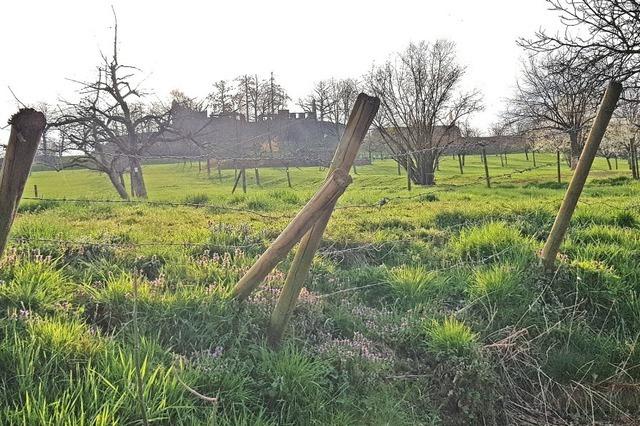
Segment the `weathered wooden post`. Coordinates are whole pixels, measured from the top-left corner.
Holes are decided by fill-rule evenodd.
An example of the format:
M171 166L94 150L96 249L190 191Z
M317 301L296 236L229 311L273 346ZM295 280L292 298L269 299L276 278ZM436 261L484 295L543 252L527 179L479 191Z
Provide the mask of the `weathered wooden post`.
M247 190L246 173L246 169L243 167L240 172L240 173L242 177L242 185L243 193L245 193L246 195Z
M256 287L260 284L279 262L283 260L296 243L311 229L319 218L325 214L327 210L345 190L352 180L348 173L343 170L339 169L333 172L325 182L322 187L303 208L240 280L232 291L232 296L241 300L246 299Z
M45 114L30 108L24 108L12 116L9 122L11 126L10 134L0 175L0 257L4 251L17 207L21 198L33 161L40 140L46 124Z
M241 174L236 173L236 174L233 187L231 192L233 195L239 183L241 176Z
M34 184L34 194L35 198L38 198L38 189L37 185Z
M286 169L286 173L288 186L290 188L292 188L290 173L289 167L287 165Z
M506 151L504 154L504 160L505 166L508 166L508 154Z
M618 158L616 155L614 158L615 168L615 170L618 170Z
M638 172L638 167L637 154L635 144L635 138L631 137L629 141L629 161L630 167L632 174L632 179L639 179Z
M557 162L556 160L557 166L557 182L560 183L561 183L561 165L560 152L561 151L557 150Z
M482 156L484 164L485 177L487 186L489 188L491 188L490 178L488 166L488 161L487 157L486 150L484 147L482 150Z
M411 171L411 161L410 156L411 155L407 154L406 164L407 174L407 187L408 191L411 191L412 189L411 174L410 169Z
M207 158L206 164L207 170L207 177L210 178L211 176L211 162L210 158Z
M503 158L503 154L501 152L499 155L501 163L501 167L504 167L505 165Z
M300 292L308 275L314 255L320 244L325 229L335 206L336 199L328 205L324 213L302 240L297 250L278 301L271 318L268 337L269 342L274 346L279 343L291 315ZM361 93L356 100L340 142L337 148L330 166L329 173L340 170L349 171L356 157L361 144L379 108L380 100L376 97L371 97Z
M255 168L255 176L256 184L257 186L261 186L260 180L259 169L257 168Z
M551 231L542 250L541 257L544 267L548 270L552 269L559 249L578 201L599 146L622 91L622 86L619 82L611 81L606 90L582 152L564 197L562 204L555 220Z
M199 158L198 163L198 168L199 174L202 170L202 168L201 161Z
M459 169L461 174L463 174L463 163L462 159L461 154L458 154L457 157L458 157Z

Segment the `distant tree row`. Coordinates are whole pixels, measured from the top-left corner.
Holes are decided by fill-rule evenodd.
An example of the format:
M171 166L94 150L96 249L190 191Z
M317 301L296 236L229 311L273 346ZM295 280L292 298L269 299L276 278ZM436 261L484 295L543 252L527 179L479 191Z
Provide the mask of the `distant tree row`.
M640 129L639 96L640 78L640 11L636 0L546 0L559 14L567 29L555 36L540 30L533 38L518 40L526 54L515 92L508 101L501 122L489 129L492 134L518 134L529 138L532 147L562 149L568 153L572 166L576 164L607 79L624 81L625 93L601 148L604 156L626 155L629 159ZM476 136L479 132L468 124L471 116L482 108L481 94L476 90L462 90L467 68L457 60L455 44L445 39L432 42L417 42L390 56L387 61L372 66L371 70L359 79L327 79L316 82L308 94L294 102L304 111L322 121L346 123L358 91L365 91L382 99L374 128L386 148L407 171L414 184L435 185L435 172L439 157L455 139L450 135ZM141 160L157 142L184 139L172 126L171 102L149 101L149 93L142 89L138 68L119 63L116 19L112 57L103 56L95 79L78 82L78 91L72 100L63 100L55 107L47 107L49 127L42 144L46 155L72 155L71 163L106 173L120 197L147 197ZM171 92L171 100L211 115L243 114L248 122L263 120L288 107L292 101L282 83L272 73L267 77L244 73L233 80L217 80L209 93L196 100L177 90ZM130 174L130 189L125 188L124 172Z

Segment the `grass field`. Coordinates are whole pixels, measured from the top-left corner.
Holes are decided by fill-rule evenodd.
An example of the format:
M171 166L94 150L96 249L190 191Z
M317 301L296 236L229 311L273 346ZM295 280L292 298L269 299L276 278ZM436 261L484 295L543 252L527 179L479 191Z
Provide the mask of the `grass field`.
M247 424L335 425L490 424L588 423L597 420L630 421L638 416L640 376L640 224L640 184L629 179L626 162L610 172L604 159L597 159L554 273L543 273L536 256L552 224L571 172L562 164L562 184L556 182L555 155L537 155L538 169L521 154L512 154L503 168L498 157L489 157L493 186L486 189L479 156L468 156L463 176L452 158L442 160L437 187L406 189L406 175L398 176L394 161L379 161L357 168L353 183L339 202L282 347L274 352L264 342L265 327L292 257L280 264L248 302L240 304L228 298L229 290L319 186L327 173L317 168L291 169L292 190L282 169L261 169L261 188L248 170L248 194L232 193L233 169L208 178L196 163L151 165L144 168L150 201L185 202L193 206L54 201L45 198L113 200L117 197L104 175L82 170L33 172L23 195L32 198L34 184L43 200L23 200L12 233L12 243L0 266L0 424ZM217 398L217 403L189 391Z

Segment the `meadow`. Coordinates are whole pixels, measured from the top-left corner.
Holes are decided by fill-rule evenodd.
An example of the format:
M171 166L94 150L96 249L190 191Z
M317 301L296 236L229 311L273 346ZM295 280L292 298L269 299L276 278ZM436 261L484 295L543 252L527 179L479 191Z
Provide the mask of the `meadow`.
M219 425L372 425L557 424L593 422L632 422L639 417L640 350L637 346L640 329L640 183L631 180L626 161L619 160L619 170L609 170L605 159L597 158L553 273L542 270L536 257L550 229L571 173L563 162L561 183L556 183L555 154L538 154L536 168L521 154L510 154L504 167L497 156L488 157L493 187L487 189L479 156L468 156L462 176L455 158L443 158L435 187L406 187L406 174L398 175L395 161L377 160L352 174L354 181L339 202L282 345L276 351L265 344L265 329L292 256L280 264L245 304L229 299L229 290L322 183L327 171L316 167L291 169L292 189L282 169L262 169L260 188L248 169L248 192L231 194L234 170L224 170L221 178L195 163L153 164L144 167L150 202L99 202L117 199L105 176L88 170L34 171L29 178L7 250L0 263L0 425L214 424ZM42 199L33 199L35 184Z

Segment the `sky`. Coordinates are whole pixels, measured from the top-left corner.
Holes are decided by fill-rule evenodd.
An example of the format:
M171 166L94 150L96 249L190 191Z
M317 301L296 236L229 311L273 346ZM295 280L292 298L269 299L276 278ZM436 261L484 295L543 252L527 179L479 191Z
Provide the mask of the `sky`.
M152 93L152 98L167 99L171 89L178 89L193 97L205 97L215 81L247 73L268 76L272 70L293 100L291 109L296 110L295 101L310 92L315 81L328 78L360 77L375 63L381 63L412 41L446 38L456 42L459 61L468 68L464 83L466 88L477 88L483 93L485 110L474 116L472 123L483 131L498 119L505 100L513 91L523 53L516 43L518 37L529 36L541 28L556 30L559 26L558 19L543 0L388 0L262 1L258 0L224 1L70 0L34 0L27 2L3 2L0 29L0 48L4 58L0 72L0 125L19 107L9 87L20 101L28 105L44 102L55 104L60 98L73 99L77 85L69 80L94 79L96 66L100 63L100 51L111 53L113 24L112 5L118 16L120 63L134 65L142 70L145 88ZM8 138L8 129L2 129L0 139Z

